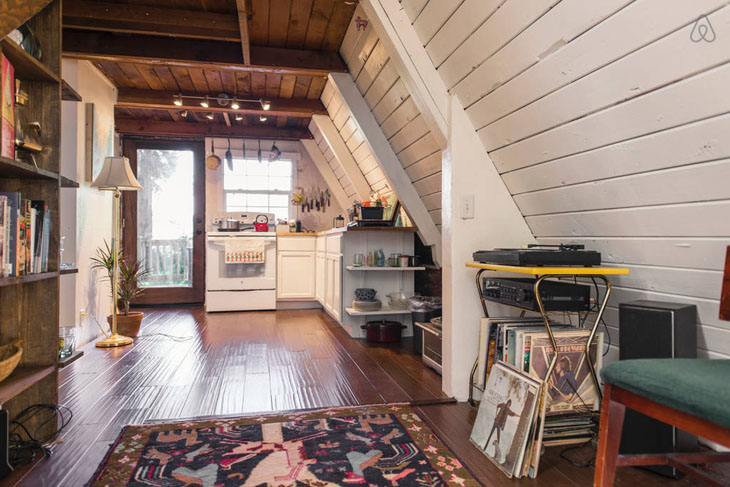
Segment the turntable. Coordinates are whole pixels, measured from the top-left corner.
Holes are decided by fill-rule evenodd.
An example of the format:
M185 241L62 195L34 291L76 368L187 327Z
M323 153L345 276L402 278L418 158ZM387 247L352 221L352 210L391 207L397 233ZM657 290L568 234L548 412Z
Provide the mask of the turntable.
M586 251L584 245L569 245L565 244L549 245L529 244L527 248L515 249L505 249L501 248L490 250L481 250L473 253L473 259L479 263L518 266L563 266L586 267L601 265L601 253L594 251Z

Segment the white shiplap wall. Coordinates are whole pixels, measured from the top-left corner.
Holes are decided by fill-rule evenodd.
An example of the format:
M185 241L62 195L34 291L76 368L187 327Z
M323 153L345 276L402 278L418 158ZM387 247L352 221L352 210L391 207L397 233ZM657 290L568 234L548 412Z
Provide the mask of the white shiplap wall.
M724 0L603 0L598 2L579 0L486 0L443 1L401 0L402 5L446 87L458 97L536 238L545 243L576 242L601 251L607 263L631 267L631 275L612 279L615 289L606 316L615 345L618 337L618 303L640 298L697 304L701 325L697 342L700 356L730 358L730 327L718 319L724 250L730 240L730 8ZM699 16L707 15L717 35L713 42L693 42L689 36Z
M372 25L363 30L358 30L355 18L367 18L362 9L358 6L343 41L340 52L357 86L422 200L437 227L441 229L441 150L399 74L384 43L380 41ZM348 109L337 92L328 84L322 94L322 99L333 121L372 188L382 193L389 191L385 175L370 152L361 132L357 128Z

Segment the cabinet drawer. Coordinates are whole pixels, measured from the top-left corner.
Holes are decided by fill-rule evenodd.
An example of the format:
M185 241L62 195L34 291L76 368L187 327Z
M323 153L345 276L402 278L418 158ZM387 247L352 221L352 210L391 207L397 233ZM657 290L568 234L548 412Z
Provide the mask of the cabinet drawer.
M277 247L279 251L309 251L314 252L315 248L315 241L316 237L312 236L313 237L277 237Z
M326 252L330 254L341 254L341 236L331 236L327 237L326 244Z

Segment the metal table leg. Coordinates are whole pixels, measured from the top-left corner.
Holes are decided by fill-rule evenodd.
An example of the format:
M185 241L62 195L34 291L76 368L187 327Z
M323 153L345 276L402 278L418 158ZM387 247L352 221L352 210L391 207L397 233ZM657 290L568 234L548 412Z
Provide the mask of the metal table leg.
M603 275L589 276L577 275L574 277L582 277L599 278L606 284L606 292L595 321L592 327L589 335L584 353L598 396L599 400L602 400L602 395L597 373L590 355L590 346L595 336L611 292L611 286L609 281ZM544 275L539 277L535 283L534 292L536 300L554 351L553 357L545 375L543 379L546 384L549 379L557 360L557 345L539 291L540 284L547 278L556 278L561 277L556 275ZM597 353L601 353L600 349Z

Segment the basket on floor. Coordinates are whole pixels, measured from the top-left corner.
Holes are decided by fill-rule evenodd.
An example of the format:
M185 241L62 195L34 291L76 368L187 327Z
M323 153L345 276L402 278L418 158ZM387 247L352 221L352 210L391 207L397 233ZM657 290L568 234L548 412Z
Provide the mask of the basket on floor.
M0 346L0 382L6 379L15 369L18 365L22 356L23 350L21 346L23 340L17 339L8 344Z

